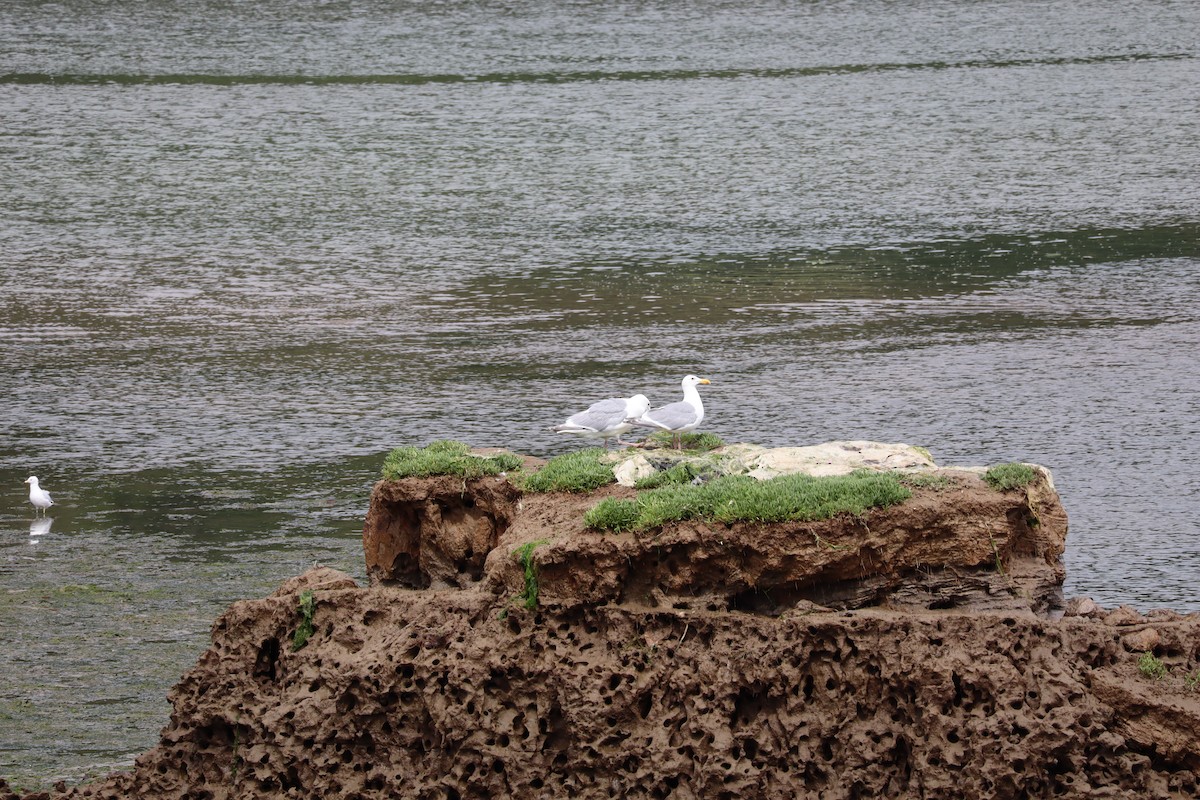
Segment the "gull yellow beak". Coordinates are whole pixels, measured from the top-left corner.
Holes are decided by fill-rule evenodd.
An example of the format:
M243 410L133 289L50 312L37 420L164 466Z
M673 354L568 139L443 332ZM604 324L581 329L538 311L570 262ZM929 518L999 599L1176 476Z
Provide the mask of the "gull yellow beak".
M712 384L710 380L706 378L704 378L699 381L700 384L706 384L704 385Z

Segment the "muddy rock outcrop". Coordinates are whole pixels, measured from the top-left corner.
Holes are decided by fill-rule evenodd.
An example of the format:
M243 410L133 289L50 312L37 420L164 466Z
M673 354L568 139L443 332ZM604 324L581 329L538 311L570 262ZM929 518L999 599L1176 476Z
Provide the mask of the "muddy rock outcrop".
M269 598L236 603L212 626L213 645L171 693L173 712L158 746L141 756L132 770L54 796L119 798L728 798L1197 797L1200 787L1200 615L1103 609L1088 600L1056 601L1067 522L1047 474L1023 489L993 492L972 472L938 474L903 505L824 523L714 526L690 522L638 535L588 531L581 512L599 498L633 491L616 485L591 495L523 495L503 478L408 480L377 485L363 540L373 585L362 587L340 572L319 568L287 582ZM313 598L310 639L297 649L292 638L305 621L305 592Z
M910 501L860 515L808 522L724 524L690 520L648 533L605 533L587 528L583 514L603 497L634 497L634 489L617 485L588 494L520 494L503 476L467 480L450 476L377 484L364 530L367 571L373 583L419 588L468 585L482 580L491 592L522 592L525 566L511 556L520 545L532 544L541 601L556 606L620 603L645 608L736 610L777 613L800 604L842 609L872 607L931 609L1025 610L1044 615L1061 611L1067 518L1047 471L1039 469L1034 482L1017 490L996 492L973 470L939 469L918 449L861 442L839 442L812 448L732 448L732 456L717 455L718 465L765 478L802 471L823 477L865 468L919 472ZM622 463L642 462L653 471L650 460L639 452Z

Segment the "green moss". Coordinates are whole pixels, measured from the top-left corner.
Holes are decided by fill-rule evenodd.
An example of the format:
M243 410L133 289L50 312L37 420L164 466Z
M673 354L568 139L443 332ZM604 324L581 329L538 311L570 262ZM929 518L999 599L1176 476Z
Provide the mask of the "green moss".
M904 485L911 488L931 489L935 491L941 491L955 487L955 481L949 477L922 472L898 473L898 480Z
M681 438L682 450L709 451L724 446L724 441L714 434L708 433L682 433ZM646 438L649 443L660 448L673 448L673 439L671 433L664 431L658 431Z
M517 483L524 491L535 492L563 491L570 492L588 492L615 481L612 465L601 460L606 451L601 448L588 448L559 456L551 460L537 472L518 478Z
M1028 465L1017 463L1007 463L994 466L988 469L983 478L992 488L998 491L1005 491L1009 489L1024 487L1036 479L1036 471Z
M1150 651L1146 651L1140 657L1138 663L1139 670L1143 676L1153 680L1159 680L1165 676L1167 670L1165 664Z
M669 522L697 518L721 522L754 521L816 520L829 518L841 513L861 515L871 508L888 506L908 499L912 494L892 474L864 471L845 476L816 478L805 475L788 475L761 482L746 476L726 476L702 485L684 484L666 486L641 493L633 500L606 499L587 512L585 521L590 527L613 530L642 530L659 527Z
M522 463L520 458L510 453L502 453L491 456L475 456L470 453L470 447L461 441L441 440L432 443L424 448L402 447L394 449L386 456L383 468L383 477L392 480L407 477L424 477L438 475L458 475L468 479L498 474L519 468Z
M293 637L292 650L297 651L304 647L314 632L313 618L315 611L315 600L312 590L306 590L300 595L299 606L301 621Z
M639 510L635 501L606 498L585 513L585 521L588 526L593 528L618 532L630 530L636 527L639 521Z
M544 539L530 542L516 548L512 552L524 569L524 576L525 586L523 591L516 599L521 600L525 608L532 609L537 606L539 590L536 566L533 561L532 554L537 547L547 544L549 540Z
M635 488L639 490L658 488L662 486L687 484L703 472L703 468L690 462L681 462L665 470L659 471L645 478L640 479L635 482Z

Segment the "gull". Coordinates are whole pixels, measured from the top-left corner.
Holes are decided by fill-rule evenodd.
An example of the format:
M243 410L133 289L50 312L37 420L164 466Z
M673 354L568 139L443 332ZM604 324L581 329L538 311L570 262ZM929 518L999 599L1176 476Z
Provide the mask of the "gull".
M29 499L31 503L35 508L35 515L39 509L43 512L54 504L49 493L39 487L39 482L37 476L31 476L24 482L30 486L29 493Z
M586 438L603 439L605 448L608 449L608 438L615 437L618 445L623 445L619 435L630 430L634 427L628 420L646 413L650 406L649 400L641 393L628 398L610 398L594 403L585 410L571 416L562 424L550 429L555 432L576 434Z
M710 380L692 375L686 375L681 382L684 395L683 400L648 411L635 418L628 418L626 422L633 425L668 431L673 434L673 444L675 449L682 449L681 434L694 429L699 426L704 417L704 410L697 386L710 384Z

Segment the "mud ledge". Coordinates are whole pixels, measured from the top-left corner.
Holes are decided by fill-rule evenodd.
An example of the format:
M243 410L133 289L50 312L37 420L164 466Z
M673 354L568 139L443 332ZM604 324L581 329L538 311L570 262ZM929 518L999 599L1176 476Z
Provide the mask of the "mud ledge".
M1197 797L1200 787L1200 615L1101 609L1086 599L1060 603L1066 518L1047 474L1026 488L995 493L970 471L952 474L902 505L854 518L801 524L711 526L692 522L637 536L585 530L581 511L601 496L633 492L615 485L590 496L523 495L504 479L415 478L376 486L363 538L372 586L360 587L346 574L320 568L288 581L266 599L235 603L212 627L213 645L169 695L174 709L158 746L139 757L133 770L87 785L26 798L465 798L528 797L726 798ZM314 634L301 650L291 649L303 591L315 597ZM545 540L530 552L539 592L533 609L517 601L527 575L513 550ZM1147 651L1161 662L1157 679L1138 667Z
M722 524L691 520L648 532L615 534L586 528L583 514L605 496L632 497L635 490L614 485L589 494L523 494L501 476L465 480L451 476L378 482L363 532L367 571L372 583L412 588L481 586L492 594L522 592L525 568L512 554L524 544L537 543L531 555L538 577L540 603L554 607L616 603L642 608L736 610L778 614L792 607L818 605L837 608L1024 610L1047 617L1061 612L1067 516L1045 470L1028 486L1002 492L991 489L975 470L924 470L936 488L914 486L909 501L854 517L846 515L812 522Z

